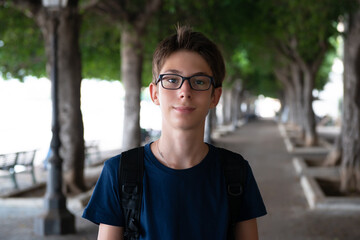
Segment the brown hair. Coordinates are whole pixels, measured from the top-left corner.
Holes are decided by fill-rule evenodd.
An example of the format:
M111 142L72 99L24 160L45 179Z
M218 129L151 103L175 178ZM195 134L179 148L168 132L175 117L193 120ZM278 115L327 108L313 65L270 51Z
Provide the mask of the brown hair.
M225 66L223 57L220 51L216 45L210 40L206 36L199 32L194 32L190 27L186 26L178 26L176 30L176 34L171 35L160 42L155 51L153 57L152 69L153 75L153 82L156 81L160 73L161 68L168 57L173 53L180 50L186 50L190 51L195 52L202 56L208 64L212 71L215 84L215 87L221 87L225 76Z

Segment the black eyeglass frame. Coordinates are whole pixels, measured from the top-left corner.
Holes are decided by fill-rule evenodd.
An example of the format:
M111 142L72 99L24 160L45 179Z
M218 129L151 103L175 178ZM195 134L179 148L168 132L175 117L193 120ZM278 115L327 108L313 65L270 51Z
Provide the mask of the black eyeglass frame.
M196 74L189 77L184 77L178 74L166 73L168 74L159 74L159 76L156 82L155 81L156 86L160 81L163 88L169 90L176 90L181 88L185 80L188 80L189 84L191 88L192 89L196 91L206 91L210 89L211 85L213 85L215 89L216 88L215 83L213 77L203 74ZM193 88L190 81L191 77L192 78L198 76L208 77L210 79L210 83L211 83L207 89L203 89L201 90ZM165 75L171 75L181 77L182 81L179 87L177 88L167 88L163 86L162 80L163 76L167 76Z

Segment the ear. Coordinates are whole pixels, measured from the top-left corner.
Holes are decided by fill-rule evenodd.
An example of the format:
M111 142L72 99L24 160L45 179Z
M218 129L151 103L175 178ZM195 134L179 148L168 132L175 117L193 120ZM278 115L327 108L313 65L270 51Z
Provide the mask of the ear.
M222 89L223 88L219 87L214 89L214 93L212 94L212 98L210 106L210 109L215 108L217 105L220 99L222 93Z
M150 96L152 100L155 105L160 105L158 94L158 90L157 86L153 83L150 83L149 87L150 95Z

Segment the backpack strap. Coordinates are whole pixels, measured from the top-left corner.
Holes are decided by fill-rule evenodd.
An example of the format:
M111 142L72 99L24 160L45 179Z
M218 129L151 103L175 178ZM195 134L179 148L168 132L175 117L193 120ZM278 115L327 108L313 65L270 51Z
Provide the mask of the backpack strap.
M141 202L142 200L143 176L144 170L144 147L141 147L129 150L122 153L120 162L119 167L119 182L121 198L121 205L125 219L124 240L135 240L139 238L141 230L140 225Z
M235 239L234 233L234 229L236 222L238 216L241 208L242 197L247 177L247 169L246 162L241 155L222 148L218 148L224 174L227 190L228 201L229 209L228 240Z

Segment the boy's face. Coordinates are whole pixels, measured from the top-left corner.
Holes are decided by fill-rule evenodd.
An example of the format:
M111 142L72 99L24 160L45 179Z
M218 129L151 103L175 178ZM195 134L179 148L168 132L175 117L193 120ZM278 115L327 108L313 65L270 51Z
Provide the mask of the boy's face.
M150 91L153 102L161 107L163 122L163 127L168 126L172 128L180 128L184 130L189 130L195 128L203 128L204 126L206 116L210 108L214 108L217 104L221 95L221 88L216 88L213 92L213 85L207 91L197 91L191 88L188 81L186 79L180 89L172 90L165 89L162 87L160 82L156 85L153 83L150 84ZM165 61L160 71L160 74L177 74L185 77L189 77L198 74L212 76L212 72L208 64L200 55L195 52L180 50L170 55Z

